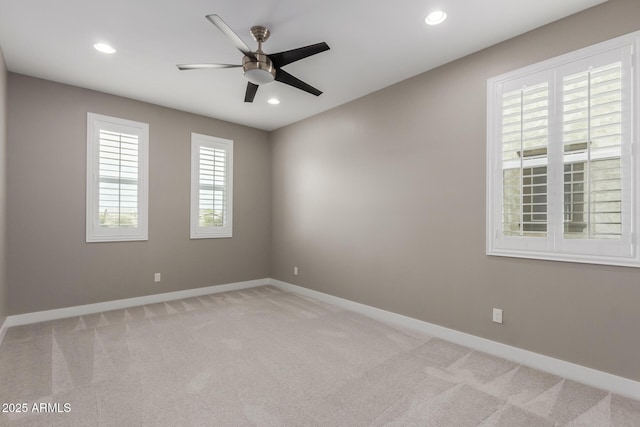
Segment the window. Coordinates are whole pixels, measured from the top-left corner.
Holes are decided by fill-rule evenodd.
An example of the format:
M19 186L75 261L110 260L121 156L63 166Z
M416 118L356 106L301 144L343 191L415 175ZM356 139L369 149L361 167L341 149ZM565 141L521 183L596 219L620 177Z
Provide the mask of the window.
M148 174L147 170L148 158L148 124L100 115L88 112L87 119L87 199L86 242L125 241L148 240L147 214Z
M232 196L233 166L233 141L199 134L192 133L191 144L191 221L190 232L191 238L220 238L232 236L232 214L233 200Z
M638 228L639 170L640 163L631 155L637 144L638 114L634 109L638 102L639 68L634 53L640 39L640 33L634 33L491 79L488 84L487 197L487 254L495 255L631 266L640 267L640 256L634 231Z

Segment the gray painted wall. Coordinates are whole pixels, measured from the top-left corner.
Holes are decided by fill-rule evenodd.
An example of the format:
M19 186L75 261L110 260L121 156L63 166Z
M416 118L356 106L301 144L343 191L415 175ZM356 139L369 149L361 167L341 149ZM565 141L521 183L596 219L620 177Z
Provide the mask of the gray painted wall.
M8 314L8 286L6 270L6 260L7 256L6 245L6 161L5 161L7 142L7 71L2 51L0 48L0 326L2 326Z
M9 73L7 216L8 274L10 309L7 313L3 262L4 246L0 231L0 322L4 316L252 279L272 277L640 381L640 342L635 338L640 320L640 273L637 269L489 257L485 255L485 111L486 78L640 28L640 1L612 0L602 5L416 77L320 115L269 134L249 128L110 95ZM150 123L150 241L87 244L84 240L86 111ZM189 136L192 131L235 140L234 233L233 239L189 240ZM0 154L4 149L5 82L6 70L0 66ZM491 307L504 308L505 323L501 326L491 323ZM4 174L0 174L0 230L4 222ZM152 283L153 272L163 273L162 283ZM292 276L293 265L300 268L300 276Z
M640 340L636 339L640 317L640 269L492 257L485 256L485 189L486 89L487 78L623 34L640 29L640 0L612 0L602 5L567 18L272 133L272 206L271 277L281 280L629 378L640 381ZM504 325L491 323L492 307L504 309ZM299 276L293 276L293 266L299 266Z
M263 131L93 91L9 73L8 158L8 273L10 297L9 314L17 314L268 277L269 273L270 171L268 134ZM87 111L148 123L150 128L149 241L143 242L85 243L86 133ZM231 239L189 239L190 179L190 132L195 132L234 140L234 233ZM162 272L162 282L153 284L153 272Z

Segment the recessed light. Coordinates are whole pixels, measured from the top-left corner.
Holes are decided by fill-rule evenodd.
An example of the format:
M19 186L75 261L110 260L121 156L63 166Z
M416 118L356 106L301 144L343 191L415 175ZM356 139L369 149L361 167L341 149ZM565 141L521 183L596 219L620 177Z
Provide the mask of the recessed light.
M275 98L269 98L267 102L272 105L276 105L280 104L280 103L279 99Z
M105 43L95 43L93 46L95 49L103 53L110 54L116 53L116 49L115 49L111 46Z
M443 11L438 10L432 12L428 14L425 20L426 24L431 25L436 25L441 23L445 21L447 17L447 14Z

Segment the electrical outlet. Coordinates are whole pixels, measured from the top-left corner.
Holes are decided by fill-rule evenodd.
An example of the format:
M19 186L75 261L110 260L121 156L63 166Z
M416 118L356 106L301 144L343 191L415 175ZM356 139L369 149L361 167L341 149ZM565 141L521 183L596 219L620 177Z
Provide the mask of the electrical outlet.
M156 282L156 283L161 281L161 273L155 273L154 276L154 282Z
M503 323L503 313L502 309L500 309L494 308L493 311L493 319L492 317L493 322L501 324Z
M296 275L297 277L298 273L298 267L296 267L298 266L294 267L293 271L294 275Z

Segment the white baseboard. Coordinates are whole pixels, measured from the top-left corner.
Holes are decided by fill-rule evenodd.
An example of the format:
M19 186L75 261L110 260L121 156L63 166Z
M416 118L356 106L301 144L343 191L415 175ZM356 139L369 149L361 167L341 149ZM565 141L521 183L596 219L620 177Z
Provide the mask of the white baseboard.
M296 293L341 307L387 323L393 324L417 331L483 352L572 380L634 399L640 400L640 382L540 354L444 327L348 300L269 278L268 283L282 290Z
M210 294L239 290L263 286L268 284L269 279L264 278L255 280L197 288L179 291L111 301L64 308L16 315L8 316L4 323L2 331L8 327L28 324L64 318L90 314L119 309L194 297ZM4 336L0 330L0 337Z

